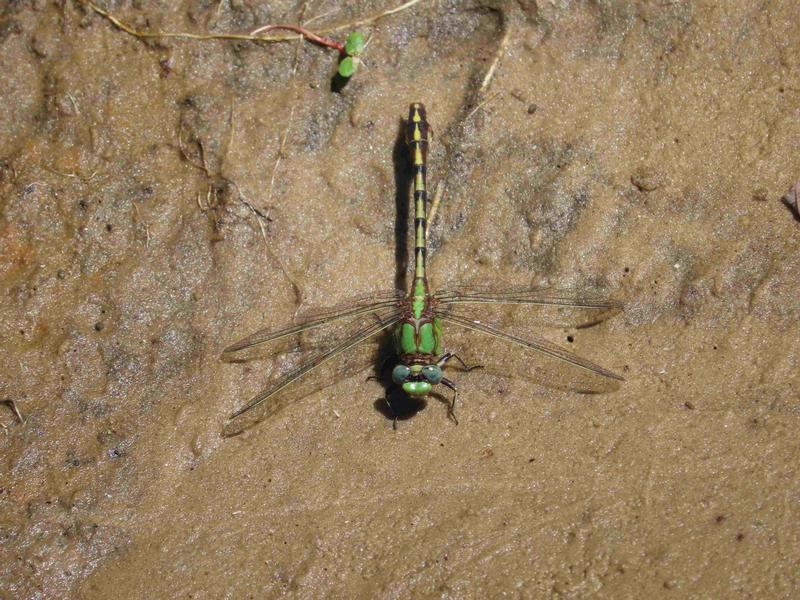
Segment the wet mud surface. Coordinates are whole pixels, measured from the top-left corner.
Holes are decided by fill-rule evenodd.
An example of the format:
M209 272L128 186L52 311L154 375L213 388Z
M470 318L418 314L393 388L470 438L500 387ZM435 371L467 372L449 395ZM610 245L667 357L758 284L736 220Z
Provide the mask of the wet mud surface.
M800 586L799 455L800 224L781 198L800 176L800 82L799 5L794 2L618 2L612 1L422 2L361 28L370 38L363 67L342 90L331 91L337 56L311 44L135 38L76 1L30 0L0 4L0 400L14 400L25 421L19 424L10 404L0 404L0 596L9 598L478 597L793 597ZM500 343L445 329L445 345L465 356L496 350L498 369L459 374L458 426L435 399L393 431L369 370L330 374L329 384L234 438L221 435L228 416L292 361L284 354L238 363L220 362L222 348L258 328L283 324L303 306L335 305L406 280L407 163L400 125L412 101L425 102L434 133L428 173L431 189L443 185L442 201L430 232L429 268L434 286L492 281L603 290L627 303L623 312L591 328L544 327L533 310L502 316L517 335L539 334L626 376L614 392L586 396L525 377ZM246 32L265 23L311 21L310 27L354 21L396 5L376 2L239 2L107 2L102 6L140 30Z

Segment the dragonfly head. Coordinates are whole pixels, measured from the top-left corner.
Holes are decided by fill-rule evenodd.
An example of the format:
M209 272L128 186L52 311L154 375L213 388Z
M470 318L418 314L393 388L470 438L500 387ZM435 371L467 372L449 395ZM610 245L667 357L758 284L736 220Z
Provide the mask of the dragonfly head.
M423 365L411 365L399 364L392 370L392 379L395 384L402 386L403 391L412 397L418 398L427 396L431 392L433 385L439 384L443 378L443 373L441 367L435 364Z

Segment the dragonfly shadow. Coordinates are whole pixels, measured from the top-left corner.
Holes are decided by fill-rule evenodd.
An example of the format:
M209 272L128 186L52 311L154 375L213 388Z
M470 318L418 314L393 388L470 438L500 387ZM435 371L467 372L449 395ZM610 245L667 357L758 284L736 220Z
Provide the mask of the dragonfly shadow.
M375 377L384 389L384 397L378 398L372 403L375 410L390 420L408 420L427 406L424 400L411 398L392 382L391 376L392 370L399 362L395 350L391 335L384 335L378 351L379 360L375 366ZM388 394L388 405L386 399Z
M419 412L425 409L427 405L426 401L422 399L413 398L407 395L398 388L392 388L390 392L389 402L391 405L391 409L384 398L376 399L373 404L375 410L383 415L389 420L394 420L395 418L399 421L407 420L413 417Z
M334 93L338 94L342 93L350 81L350 77L344 78L337 72L331 79L330 91Z
M793 203L788 195L780 199L782 203L792 215L795 221L800 222L800 207L797 203Z
M374 409L388 419L402 421L411 419L418 413L426 409L428 405L427 399L433 399L448 407L450 406L452 399L450 395L439 391L434 391L425 398L414 398L405 393L402 389L391 381L392 368L399 363L392 341L391 336L386 335L379 353L383 358L376 367L376 379L380 382L388 396L388 404L386 397L378 398L373 402ZM470 370L459 366L453 365L452 369L461 373L466 373Z
M396 216L395 225L395 288L402 290L408 289L409 253L409 242L410 190L413 178L411 161L406 140L407 121L399 118L397 133L392 155L394 167ZM376 399L373 404L374 408L388 419L407 420L426 407L425 400L411 398L391 382L391 370L398 363L391 335L387 335L382 338L379 353L381 360L376 366L376 377L383 387L388 398L388 405L385 397Z
M405 131L406 121L401 119L398 126L398 132L393 150L393 157L395 180L395 191L396 216L395 227L395 262L396 266L395 281L395 289L408 289L408 281L409 251L408 247L409 231L410 197L409 191L412 181L412 167L405 138Z

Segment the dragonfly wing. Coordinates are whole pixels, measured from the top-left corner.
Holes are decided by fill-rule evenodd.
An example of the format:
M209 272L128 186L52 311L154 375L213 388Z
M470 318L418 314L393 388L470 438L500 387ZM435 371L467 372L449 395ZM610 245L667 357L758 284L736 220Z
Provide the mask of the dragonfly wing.
M521 305L542 307L550 311L545 321L554 324L568 324L580 327L587 327L606 320L623 309L622 302L597 294L578 292L574 290L542 287L532 288L506 288L499 291L493 287L476 286L437 291L434 295L441 311L457 313L460 307L481 304L488 309Z
M325 348L315 350L298 365L279 377L242 407L232 414L223 431L226 436L235 435L271 416L287 405L307 395L340 381L343 375L362 368L368 364L377 360L377 349L364 343L398 322L401 314L397 309L392 316L386 314L382 320L371 320L365 325L364 320L358 320L350 332L343 338ZM342 358L343 353L353 350L360 346L361 351L354 357ZM318 371L324 371L329 376L316 377ZM313 371L315 376L309 377Z
M465 353L470 361L485 361L488 369L507 376L521 375L549 387L589 393L599 393L613 391L619 387L619 382L624 381L623 377L605 368L564 349L549 341L539 337L523 338L502 331L484 323L455 314L437 313L437 317L443 321L455 324L465 329L486 334L522 348L523 352L514 352L502 351L502 356L491 358L491 348L483 344L470 346L476 350ZM535 358L527 351L532 351L537 355Z
M444 303L515 303L549 305L584 308L596 308L600 309L617 308L622 308L622 303L600 295L580 293L570 289L561 289L546 287L526 287L497 289L493 286L466 286L438 291L433 295Z
M346 318L352 319L393 309L402 301L403 291L392 291L354 299L348 302L334 307L303 312L295 318L291 324L277 329L269 328L262 329L242 339L223 350L223 358L230 360L235 353L276 340L296 335L317 328L324 327Z

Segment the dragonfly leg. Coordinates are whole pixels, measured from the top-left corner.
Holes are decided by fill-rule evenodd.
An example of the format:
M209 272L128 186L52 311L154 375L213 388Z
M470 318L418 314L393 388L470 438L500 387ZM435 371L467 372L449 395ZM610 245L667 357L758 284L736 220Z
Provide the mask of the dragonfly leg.
M387 406L389 411L392 416L393 422L392 426L395 431L397 428L397 414L391 404L389 399L392 391L397 386L391 385L386 391L385 395L383 399Z
M452 419L457 426L459 423L457 418L456 418L454 410L457 396L457 389L455 383L447 378L442 378L441 383L453 391L453 396L451 401L448 405L448 417Z
M452 352L447 352L438 360L436 364L441 367L448 362L451 358L455 358L467 372L468 372L474 369L484 368L485 365L468 365L462 360L460 356Z
M378 369L379 374L383 374L385 368L388 362L396 357L390 354L382 360ZM380 375L379 376L371 375L366 378L366 381L380 381L381 379Z

